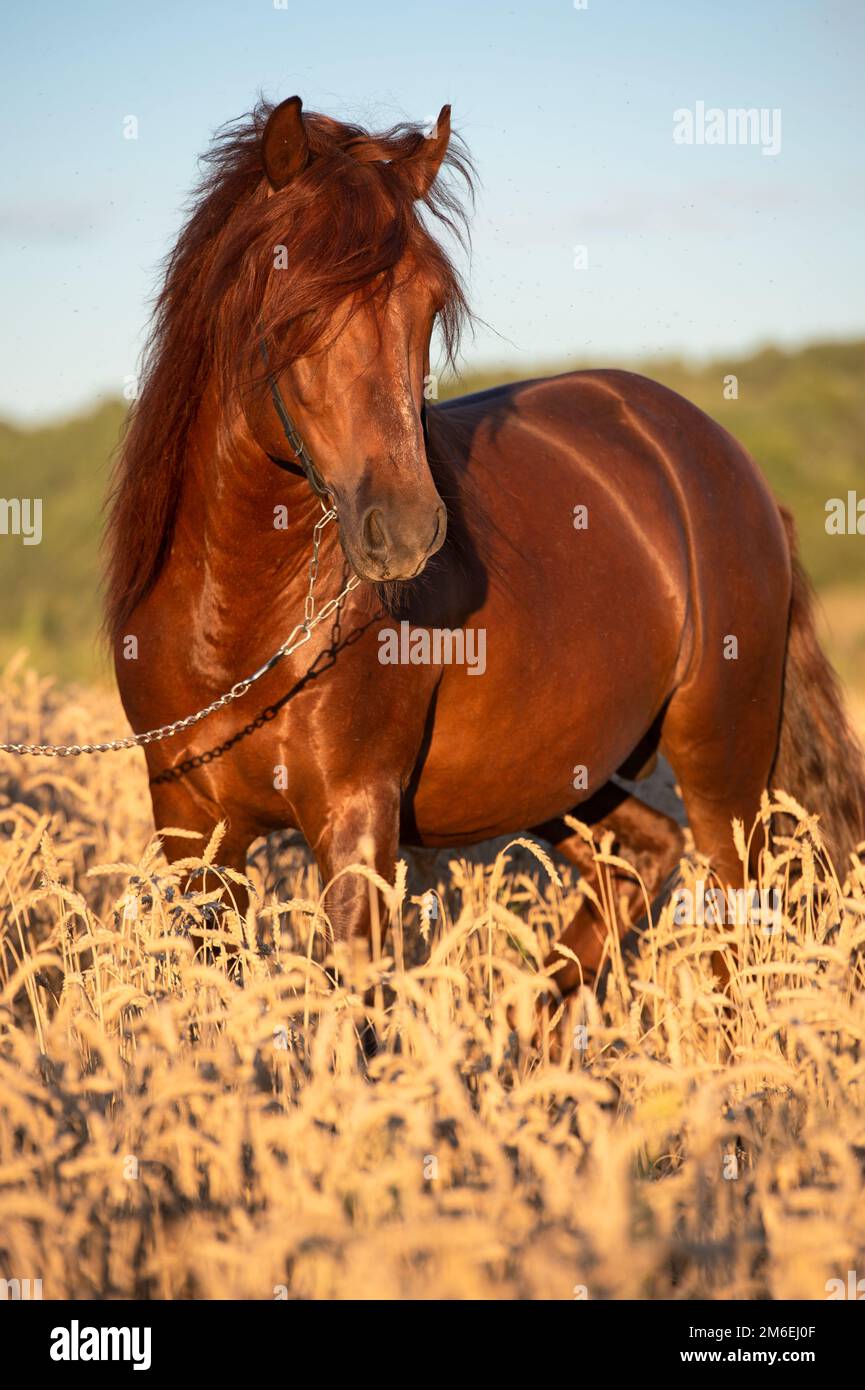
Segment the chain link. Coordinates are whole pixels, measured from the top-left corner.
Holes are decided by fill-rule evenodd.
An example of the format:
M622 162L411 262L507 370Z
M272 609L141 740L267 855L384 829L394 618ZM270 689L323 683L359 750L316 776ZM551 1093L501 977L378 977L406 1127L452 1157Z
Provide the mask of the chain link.
M264 664L249 676L233 685L228 691L202 709L180 720L140 733L96 744L70 745L0 743L0 752L34 756L67 757L124 750L166 740L193 726L245 695L251 687L279 663L309 640L313 629L339 609L345 598L361 581L353 574L338 595L330 600L316 613L314 592L318 575L319 555L322 531L337 515L333 508L326 510L322 504L324 514L313 529L312 554L309 565L309 581L305 600L303 621L296 626L282 644Z

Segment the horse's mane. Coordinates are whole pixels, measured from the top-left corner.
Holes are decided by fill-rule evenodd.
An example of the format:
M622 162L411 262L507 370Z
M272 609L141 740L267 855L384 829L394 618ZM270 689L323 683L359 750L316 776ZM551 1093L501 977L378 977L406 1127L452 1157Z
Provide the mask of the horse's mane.
M460 279L448 255L425 227L405 165L424 146L424 129L406 122L378 135L313 112L303 116L311 157L306 169L270 198L261 158L261 137L272 106L262 101L253 112L218 132L207 154L186 222L166 262L164 284L156 299L137 400L132 408L115 466L107 527L106 631L115 636L158 577L170 547L175 517L182 490L189 439L206 386L214 381L221 402L236 401L239 377L249 373L261 332L265 334L276 371L322 344L337 307L348 298L387 293L400 260L435 281L441 307L438 321L447 357L452 360L467 307ZM462 239L466 228L464 208L452 188L438 177L421 201L425 209ZM445 162L472 186L472 170L459 139L452 136ZM286 268L274 272L275 248L285 246Z

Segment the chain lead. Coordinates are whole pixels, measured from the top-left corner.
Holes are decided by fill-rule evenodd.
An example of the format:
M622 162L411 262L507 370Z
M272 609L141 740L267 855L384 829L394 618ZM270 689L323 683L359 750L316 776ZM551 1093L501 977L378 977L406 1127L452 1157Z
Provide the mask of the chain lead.
M280 662L309 640L313 629L339 608L346 597L361 581L353 574L338 595L327 603L315 614L315 593L322 531L337 516L334 508L326 509L322 501L323 515L313 529L312 555L309 566L309 583L305 600L303 621L294 628L289 636L267 661L248 677L236 683L225 693L204 708L180 720L140 733L97 744L69 745L0 743L0 751L19 755L71 757L87 754L117 751L166 740L191 727L245 695L252 686Z

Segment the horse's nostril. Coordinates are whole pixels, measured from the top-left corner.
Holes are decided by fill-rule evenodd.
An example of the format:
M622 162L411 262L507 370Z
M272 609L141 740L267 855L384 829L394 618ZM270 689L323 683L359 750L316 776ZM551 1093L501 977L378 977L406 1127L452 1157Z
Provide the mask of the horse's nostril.
M399 510L382 509L379 505L371 507L362 515L358 536L359 559L365 558L374 571L383 570L389 578L412 578L422 569L427 558L438 550L443 542L447 526L447 514L441 505L436 506L433 516L433 524L430 529L430 512L425 509L415 511L408 503L400 514Z
M437 549L443 538L443 533L446 522L446 513L444 508L440 506L437 510L435 529L428 553Z
M387 536L384 526L381 512L374 508L368 511L363 521L363 536L366 548L371 553L381 551L387 547Z

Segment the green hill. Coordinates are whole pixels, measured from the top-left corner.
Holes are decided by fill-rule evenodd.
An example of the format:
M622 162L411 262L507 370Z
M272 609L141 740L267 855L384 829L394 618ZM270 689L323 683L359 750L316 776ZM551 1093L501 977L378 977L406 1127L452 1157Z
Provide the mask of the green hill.
M818 587L865 583L865 536L828 536L825 530L825 501L856 489L865 497L865 341L814 345L791 353L769 348L749 357L693 366L675 360L616 363L645 372L688 397L724 425L747 446L766 473L778 497L791 505L797 517L804 559ZM97 637L99 622L99 539L110 456L117 440L125 409L121 402L111 402L73 419L29 430L0 423L0 496L43 498L43 540L39 546L24 546L19 537L0 535L0 663L21 645L28 647L37 668L64 677L96 678L107 670ZM442 385L442 396L477 390L515 376L507 370L488 369ZM563 371L592 363L577 361L542 365L532 374ZM730 373L738 377L738 400L724 400L723 381Z
M33 429L21 429L0 423L0 497L42 498L42 540L40 545L25 546L20 537L0 534L0 663L20 646L27 646L38 669L65 677L93 677L107 666L97 636L101 618L99 545L102 523L102 503L107 491L110 461L125 414L125 405L113 401L75 418Z

